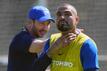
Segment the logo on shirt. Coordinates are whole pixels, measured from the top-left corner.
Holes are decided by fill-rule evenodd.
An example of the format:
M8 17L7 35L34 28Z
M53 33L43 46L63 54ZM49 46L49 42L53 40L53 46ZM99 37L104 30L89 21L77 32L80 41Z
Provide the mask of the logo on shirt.
M73 63L71 62L63 61L59 61L53 60L53 65L59 66L70 67L70 68L73 67Z

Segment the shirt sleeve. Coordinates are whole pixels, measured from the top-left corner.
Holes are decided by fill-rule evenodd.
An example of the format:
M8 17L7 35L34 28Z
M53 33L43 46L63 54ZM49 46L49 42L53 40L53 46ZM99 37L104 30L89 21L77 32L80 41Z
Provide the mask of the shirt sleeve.
M87 69L83 71L99 71L99 69L94 68L92 69Z
M86 40L83 44L83 45L81 49L81 53L80 57L81 55L81 60L84 70L85 71L89 70L90 71L92 69L96 71L96 69L100 68L99 67L98 60L98 50L96 45L95 42L90 39Z

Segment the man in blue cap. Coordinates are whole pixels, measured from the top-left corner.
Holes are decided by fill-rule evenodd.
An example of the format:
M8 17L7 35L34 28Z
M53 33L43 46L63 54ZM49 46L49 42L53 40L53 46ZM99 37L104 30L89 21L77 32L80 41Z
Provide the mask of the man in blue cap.
M16 34L11 43L9 47L8 63L8 66L7 71L31 71L32 63L34 62L35 56L37 59L37 53L40 53L45 43L45 41L39 40L40 41L34 40L41 37L42 37L47 33L50 28L50 25L51 21L54 21L51 17L49 10L45 7L41 6L34 6L29 10L28 17L29 19L28 24L26 24L24 28L17 34Z

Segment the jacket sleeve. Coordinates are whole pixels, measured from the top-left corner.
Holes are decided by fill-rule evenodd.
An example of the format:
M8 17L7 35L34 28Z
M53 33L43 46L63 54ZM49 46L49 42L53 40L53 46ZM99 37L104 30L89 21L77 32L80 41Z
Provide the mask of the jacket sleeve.
M52 60L52 59L47 56L47 54L46 54L49 47L49 41L48 39L45 45L44 50L39 56L37 60L36 58L32 67L34 68L32 68L33 70L34 71L45 71L47 67L51 64Z

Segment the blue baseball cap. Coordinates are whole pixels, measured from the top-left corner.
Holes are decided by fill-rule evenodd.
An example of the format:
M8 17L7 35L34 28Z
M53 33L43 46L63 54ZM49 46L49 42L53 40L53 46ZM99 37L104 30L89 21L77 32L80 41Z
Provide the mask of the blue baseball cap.
M34 20L38 20L36 21L43 22L49 20L53 21L54 23L54 21L51 16L50 12L46 7L42 6L33 6L30 10L28 14L28 18Z

